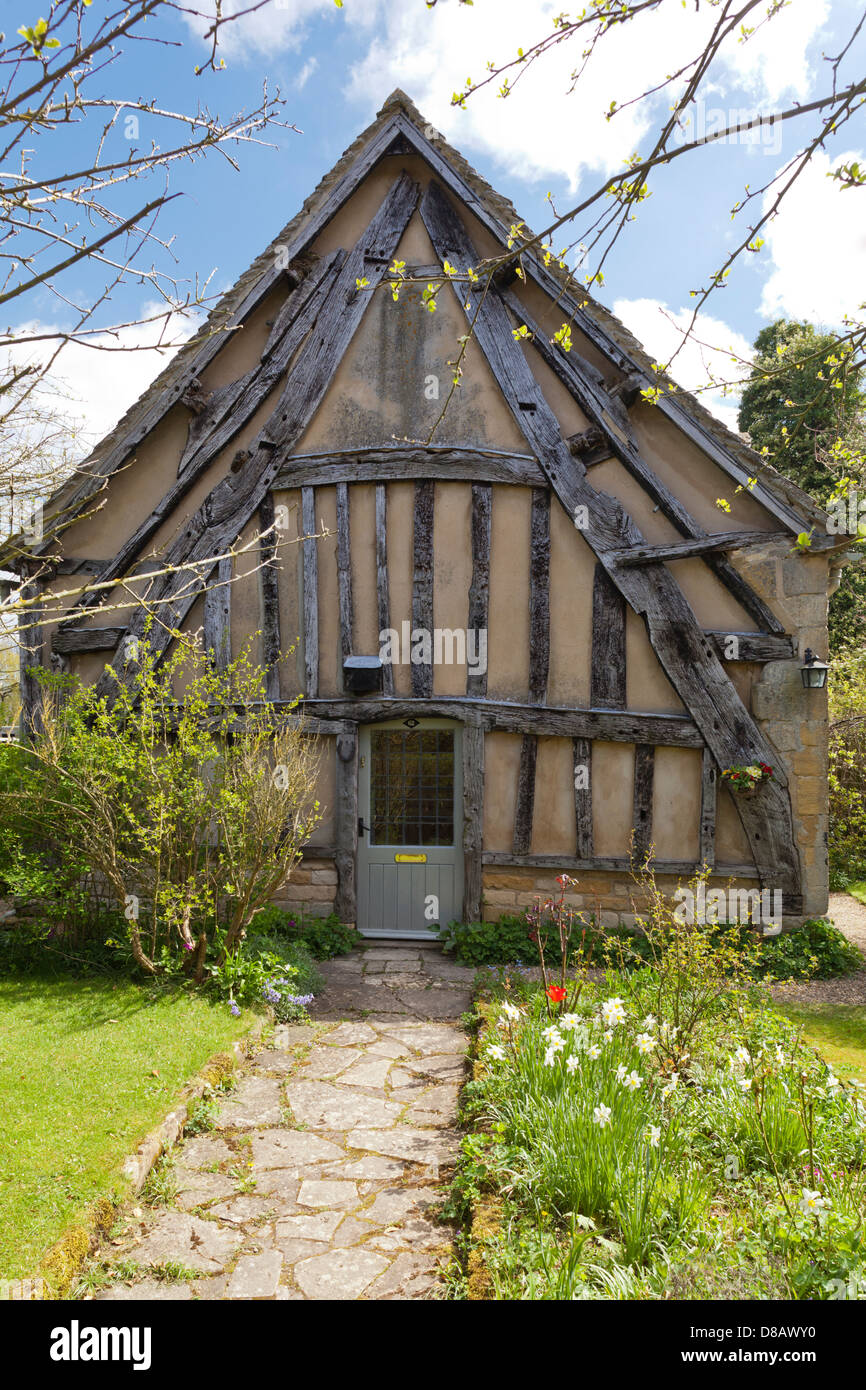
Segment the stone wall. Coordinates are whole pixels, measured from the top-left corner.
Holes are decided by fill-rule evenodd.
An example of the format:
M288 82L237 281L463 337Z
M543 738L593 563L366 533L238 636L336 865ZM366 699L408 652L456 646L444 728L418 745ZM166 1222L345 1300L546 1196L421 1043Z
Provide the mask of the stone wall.
M281 892L274 900L275 905L289 912L303 912L306 916L326 917L334 910L334 903L337 887L337 874L335 861L331 859L308 858L302 861L293 871L290 879Z
M773 745L788 776L793 812L795 836L802 868L804 917L824 915L828 904L828 717L827 690L805 690L801 676L802 656L808 646L820 658L827 659L827 623L829 592L834 587L828 579L828 556L791 554L791 546L785 543L765 547L740 559L739 568L799 641L800 649L798 660L767 663L751 692L751 711Z

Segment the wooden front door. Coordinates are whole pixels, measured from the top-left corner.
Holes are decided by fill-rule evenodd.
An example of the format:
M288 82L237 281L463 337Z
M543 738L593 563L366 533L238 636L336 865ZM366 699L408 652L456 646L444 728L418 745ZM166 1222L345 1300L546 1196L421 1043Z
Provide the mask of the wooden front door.
M357 881L357 926L363 935L435 940L431 925L461 918L463 886L461 726L449 720L409 720L377 724L361 728L359 751L359 823Z

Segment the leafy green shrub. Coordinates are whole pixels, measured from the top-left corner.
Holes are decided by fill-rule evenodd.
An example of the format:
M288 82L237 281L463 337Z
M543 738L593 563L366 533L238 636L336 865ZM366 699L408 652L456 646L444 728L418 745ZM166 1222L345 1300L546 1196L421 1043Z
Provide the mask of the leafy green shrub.
M13 892L34 896L76 890L83 870L90 885L100 882L125 917L125 935L139 968L148 975L172 973L180 960L198 984L218 929L223 953L236 953L252 916L285 884L320 816L314 797L316 753L310 740L263 699L263 673L244 652L224 670L216 670L200 643L178 642L175 652L160 664L142 639L113 683L111 701L74 678L39 673L45 696L42 728L31 744L6 749L0 773L0 825L12 828L0 849L3 877ZM174 685L183 687L183 703L178 701Z
M864 968L866 962L860 951L834 926L826 919L810 919L803 926L775 937L764 938L760 944L756 974L760 979L769 973L778 978L800 975L818 979L828 979L847 975Z
M325 960L349 954L358 944L359 939L355 927L341 922L335 913L322 917L307 917L302 914L293 914L274 906L268 906L257 913L252 922L250 930L257 933L263 933L302 943L315 960Z
M836 658L832 663L829 682L830 740L829 761L830 815L828 843L831 887L844 890L853 882L866 878L866 652L858 648Z
M532 926L525 915L504 915L497 920L472 923L451 922L446 926L437 928L444 951L453 954L459 963L472 966L515 964L535 967L541 963L537 941L532 940ZM626 961L634 958L647 959L648 951L643 937L622 928L603 931L591 925L584 929L577 929L571 942L570 959L574 960L591 958L595 964L604 964L603 950L606 945L612 946L615 955L619 956L619 947ZM555 965L562 963L557 935L552 932L544 947L546 960Z

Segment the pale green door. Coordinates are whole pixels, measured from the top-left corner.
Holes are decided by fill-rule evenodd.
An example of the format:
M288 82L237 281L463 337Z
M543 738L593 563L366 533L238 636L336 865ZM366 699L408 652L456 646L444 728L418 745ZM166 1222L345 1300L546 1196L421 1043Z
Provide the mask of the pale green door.
M461 725L449 720L412 720L379 723L361 728L359 751L359 825L357 877L357 926L363 935L435 940L431 927L462 917L463 881L462 835L463 831Z

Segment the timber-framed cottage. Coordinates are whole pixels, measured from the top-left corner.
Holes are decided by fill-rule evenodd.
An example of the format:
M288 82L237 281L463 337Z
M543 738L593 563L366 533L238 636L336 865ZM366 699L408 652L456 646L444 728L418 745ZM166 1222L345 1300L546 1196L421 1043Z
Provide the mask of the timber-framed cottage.
M471 921L519 910L566 872L580 879L574 898L608 922L632 922L630 857L653 848L655 870L668 888L706 864L712 884L781 890L787 922L827 909L826 696L800 679L805 648L825 657L827 604L841 545L814 504L686 393L664 389L654 403L652 361L618 321L532 250L488 280L443 284L431 314L422 292L446 261L460 274L505 251L518 216L397 92L215 310L207 329L185 347L48 507L64 528L18 568L49 591L89 573L108 585L27 632L22 685L26 720L34 717L40 694L29 668L61 664L110 689L105 664L142 630L143 614L109 583L137 569L161 570L148 592L186 633L201 629L218 662L254 637L271 699L288 704L302 692L308 732L324 741L319 796L326 814L287 889L289 905L338 914L369 935L429 936L431 919ZM733 795L720 774L739 764L772 766L754 796ZM266 564L238 555L209 568L199 562L250 542ZM473 335L447 409L455 361L469 321ZM565 320L572 326L570 351L555 336ZM793 542L804 530L814 541L805 554ZM389 284L407 277L395 302Z

